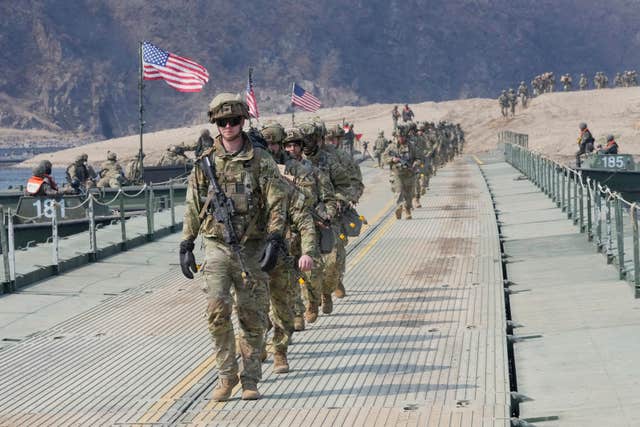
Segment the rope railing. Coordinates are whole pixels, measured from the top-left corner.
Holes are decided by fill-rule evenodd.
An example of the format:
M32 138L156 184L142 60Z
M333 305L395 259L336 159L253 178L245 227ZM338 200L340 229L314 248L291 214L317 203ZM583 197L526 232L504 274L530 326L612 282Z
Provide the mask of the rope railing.
M170 208L170 215L167 227L174 232L176 226L175 213L176 203L175 186L182 184L183 180L175 180L171 179L163 183L153 184L145 184L136 192L128 193L121 187L109 201L101 201L99 192L91 191L86 193L86 197L78 205L72 206L64 203L64 199L54 198L47 199L47 211L43 210L38 215L30 217L16 214L12 209L7 209L0 206L0 248L2 252L3 274L0 278L3 292L15 291L16 275L21 276L16 271L15 227L14 220L18 220L27 227L37 221L40 225L49 223L51 228L51 261L49 265L54 271L58 271L61 259L60 250L60 227L65 225L65 211L84 209L85 213L78 218L72 218L76 222L84 220L88 225L88 238L89 242L87 255L90 261L96 261L99 249L99 241L97 231L103 224L99 221L120 222L121 233L120 246L121 250L127 250L128 235L127 224L132 220L142 216L146 217L146 225L142 234L149 241L153 240L157 231L162 227L156 227L155 217L157 212ZM137 212L127 212L125 200L144 196L144 206ZM158 197L154 195L154 188L163 187L163 191L168 190L168 194ZM109 208L110 215L104 215L104 207ZM101 209L96 208L101 205Z
M593 242L597 250L606 256L607 262L616 264L620 279L626 279L634 283L635 297L640 299L640 247L638 241L638 216L636 203L630 202L607 186L583 175L582 171L567 166L547 157L541 153L530 150L522 144L523 138L514 133L500 132L498 141L504 144L504 152L506 161L519 171L553 200L556 204L579 229L581 233L585 233L588 240Z

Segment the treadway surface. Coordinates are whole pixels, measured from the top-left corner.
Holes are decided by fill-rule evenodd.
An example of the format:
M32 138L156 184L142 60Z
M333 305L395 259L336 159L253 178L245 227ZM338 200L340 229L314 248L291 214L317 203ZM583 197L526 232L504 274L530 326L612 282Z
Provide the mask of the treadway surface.
M515 357L519 392L532 400L520 403L520 418L541 427L574 426L640 426L640 365L636 362L640 349L640 301L634 299L629 283L618 279L617 269L612 265L607 265L606 260L550 199L516 170L502 160L492 159L482 166L495 197L505 240L504 251L510 257L507 265L508 279L516 284L510 297L512 318L520 326L513 333L524 340L515 343Z
M65 319L31 335L16 336L19 341L0 349L0 425L346 425L508 426L510 418L502 274L495 218L487 189L476 165L464 157L439 171L413 220L396 220L394 216L376 214L388 211L389 192L385 171L365 174L373 179L361 207L373 224L349 254L346 279L348 297L336 301L333 315L323 315L305 331L294 335L289 357L292 371L284 376L271 373L271 358L263 365L262 400L250 403L239 400L239 388L228 403L216 403L209 399L217 377L204 315L206 301L197 284L182 277L175 263L178 234L58 277L58 284L48 284L50 293L64 292L65 276L77 275L73 283L87 282L87 286L122 287L116 296L100 296ZM113 275L111 279L94 284L85 268ZM48 282L28 288L39 298L49 296L37 289ZM0 297L0 312L11 297L31 296L22 294ZM9 322L3 335L18 327L17 322ZM136 284L136 264L141 268Z

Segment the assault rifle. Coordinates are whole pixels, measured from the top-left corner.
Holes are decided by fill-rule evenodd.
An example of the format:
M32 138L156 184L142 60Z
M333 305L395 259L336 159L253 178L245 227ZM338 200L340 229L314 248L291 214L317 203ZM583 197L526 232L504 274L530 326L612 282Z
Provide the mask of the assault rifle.
M204 156L200 161L200 166L210 182L208 194L203 210L211 214L217 222L223 224L223 236L225 243L229 245L235 253L242 271L242 278L246 280L248 276L248 271L245 265L241 252L240 242L231 219L236 212L233 200L229 198L221 188L217 180L215 172L215 164L212 164L208 156Z
M406 169L412 169L413 167L412 163L408 156L406 154L400 155L396 152L394 151L390 151L389 154L394 157L400 158L400 162L401 168Z

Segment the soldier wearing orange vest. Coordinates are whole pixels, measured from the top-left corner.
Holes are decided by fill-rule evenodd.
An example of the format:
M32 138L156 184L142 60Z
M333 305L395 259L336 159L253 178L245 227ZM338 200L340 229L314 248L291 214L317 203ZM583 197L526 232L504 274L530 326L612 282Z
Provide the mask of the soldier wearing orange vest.
M60 194L57 184L51 175L52 165L50 161L44 160L39 163L33 170L33 176L28 179L25 194L32 196L55 196Z

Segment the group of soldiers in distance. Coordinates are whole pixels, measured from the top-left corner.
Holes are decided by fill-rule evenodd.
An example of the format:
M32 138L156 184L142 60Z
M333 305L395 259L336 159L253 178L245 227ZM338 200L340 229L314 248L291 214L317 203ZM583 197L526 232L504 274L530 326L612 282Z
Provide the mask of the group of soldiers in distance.
M522 80L516 92L512 87L507 90L503 90L498 98L498 102L501 109L501 113L504 118L515 117L516 104L520 103L523 109L527 107L528 99L534 97L547 93L555 92L556 84L555 76L553 72L546 72L538 75L531 81L531 94L525 82ZM628 70L621 73L616 73L614 80L614 87L633 87L638 85L637 72L634 70ZM609 83L608 78L604 72L598 72L594 75L593 82L594 89L603 89L608 87ZM564 91L571 91L573 86L573 80L571 75L567 73L560 76L560 83ZM585 90L589 89L589 83L586 76L583 72L580 76L578 86L579 90Z

